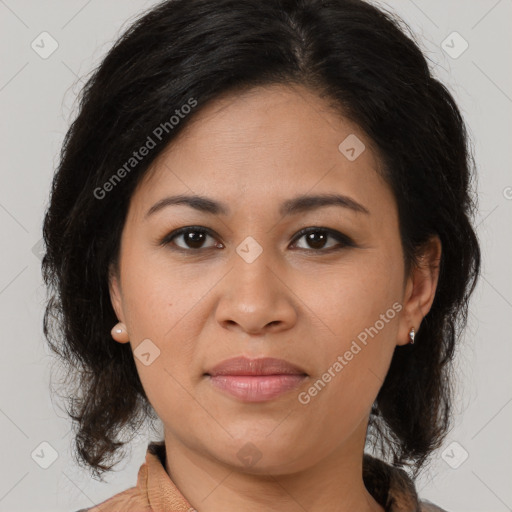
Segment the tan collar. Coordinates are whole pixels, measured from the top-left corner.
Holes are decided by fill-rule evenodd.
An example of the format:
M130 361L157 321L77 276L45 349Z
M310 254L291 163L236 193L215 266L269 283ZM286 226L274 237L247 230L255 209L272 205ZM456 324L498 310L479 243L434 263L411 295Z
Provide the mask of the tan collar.
M160 512L191 512L194 510L192 506L181 493L172 481L166 471L165 466L165 459L166 455L164 441L150 443L147 450L145 462L140 468L138 474L137 487L143 492L147 493L147 498L150 504L152 510Z
M365 454L363 461L363 479L366 487L375 500L384 507L386 512L422 512L422 507L419 501L412 481L404 471L389 465L382 461ZM137 484L138 489L145 494L151 506L151 510L162 512L193 512L193 508L177 488L165 470L165 445L163 441L149 443L145 462L139 469Z

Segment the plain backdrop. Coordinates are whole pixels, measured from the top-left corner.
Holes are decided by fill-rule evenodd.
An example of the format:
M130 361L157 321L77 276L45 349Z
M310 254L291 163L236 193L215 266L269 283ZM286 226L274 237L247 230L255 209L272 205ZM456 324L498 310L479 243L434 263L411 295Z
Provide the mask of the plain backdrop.
M41 331L45 294L40 271L41 226L50 184L63 138L76 110L74 101L86 75L97 65L120 33L143 11L156 3L148 0L0 0L0 36L1 176L0 199L1 256L0 279L1 348L0 363L0 511L72 511L93 505L133 485L145 454L148 438L144 432L133 442L125 459L103 484L73 463L70 453L72 439L69 420L50 390L51 358ZM411 26L436 75L454 94L468 125L478 168L479 214L476 222L483 253L482 277L471 303L467 332L457 361L458 379L455 424L443 447L434 454L429 471L417 482L422 496L453 512L504 512L512 509L512 379L510 368L512 361L511 319L512 315L511 227L512 209L511 137L512 133L511 0L399 0L380 4L398 13Z

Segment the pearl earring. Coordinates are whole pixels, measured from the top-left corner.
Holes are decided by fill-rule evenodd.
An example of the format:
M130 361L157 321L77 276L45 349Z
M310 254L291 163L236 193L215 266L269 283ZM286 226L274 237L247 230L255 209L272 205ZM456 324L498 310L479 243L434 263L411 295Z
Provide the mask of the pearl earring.
M409 333L410 343L410 344L414 344L415 334L415 329L413 328L412 327Z
M125 325L123 323L119 322L111 329L111 334L114 339L119 342L123 343L129 341L128 338L128 333L127 333Z

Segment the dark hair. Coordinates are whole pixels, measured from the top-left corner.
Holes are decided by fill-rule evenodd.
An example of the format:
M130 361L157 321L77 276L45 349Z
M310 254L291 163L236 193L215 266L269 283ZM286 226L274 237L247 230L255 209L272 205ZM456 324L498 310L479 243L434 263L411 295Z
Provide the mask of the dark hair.
M396 348L388 374L373 407L367 436L394 464L409 465L416 474L431 452L440 445L450 425L452 396L451 363L459 336L466 325L468 304L480 271L480 247L471 222L477 205L470 188L474 163L464 122L450 91L432 76L422 50L401 18L361 0L175 0L160 3L134 22L121 36L82 89L78 114L65 137L43 226L46 251L42 264L44 280L50 291L44 318L44 333L53 351L62 357L74 380L75 389L67 393L68 412L78 426L75 441L79 463L85 462L98 475L112 468L115 452L126 443L120 434L135 433L146 418L156 418L139 379L130 345L113 342L109 331L118 321L111 304L108 286L109 268L117 262L121 234L132 192L152 162L210 100L266 84L299 84L328 99L333 109L359 125L380 154L382 176L391 186L398 205L400 232L406 270L417 264L426 242L436 234L442 243L439 281L433 305L423 320L414 345ZM150 136L154 145L145 158L126 164L136 150L148 142Z

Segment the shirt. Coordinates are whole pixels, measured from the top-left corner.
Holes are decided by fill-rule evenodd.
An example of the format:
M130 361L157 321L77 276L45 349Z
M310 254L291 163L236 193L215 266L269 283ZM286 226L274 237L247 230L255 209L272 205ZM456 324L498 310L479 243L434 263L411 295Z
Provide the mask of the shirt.
M112 497L93 507L79 510L76 512L196 512L172 481L165 468L165 460L166 454L164 441L149 443L144 462L139 469L136 485ZM368 491L381 506L388 512L447 512L427 501L419 501L413 482L404 470L390 465L368 454L364 454L363 463L363 480Z

